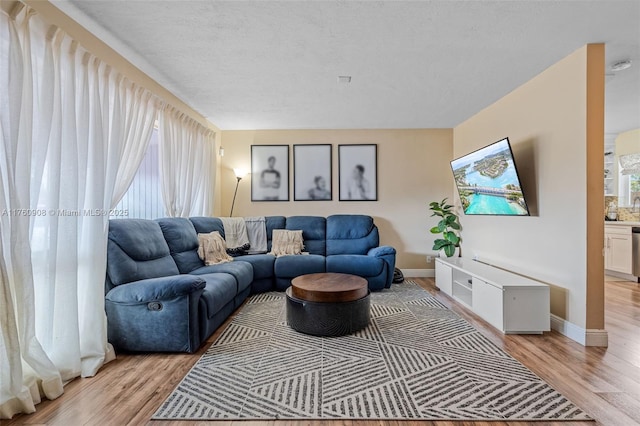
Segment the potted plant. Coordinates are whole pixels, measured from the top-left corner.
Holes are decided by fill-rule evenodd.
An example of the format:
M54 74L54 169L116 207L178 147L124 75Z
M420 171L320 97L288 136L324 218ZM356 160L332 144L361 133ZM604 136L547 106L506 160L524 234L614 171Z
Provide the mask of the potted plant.
M433 234L442 234L442 238L435 239L432 249L438 251L443 250L446 256L451 258L455 253L455 249L458 248L458 256L461 257L461 239L459 233L455 232L460 230L461 226L458 220L458 216L452 212L453 206L447 203L447 197L440 202L431 202L429 206L432 213L431 217L436 216L441 218L438 224L429 230Z

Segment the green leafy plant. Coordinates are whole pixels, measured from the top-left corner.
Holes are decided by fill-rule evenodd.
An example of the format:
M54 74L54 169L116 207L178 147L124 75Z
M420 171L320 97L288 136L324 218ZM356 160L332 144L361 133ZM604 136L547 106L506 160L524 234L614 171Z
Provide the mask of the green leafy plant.
M452 212L453 206L447 203L447 197L440 202L431 202L429 205L430 210L433 212L431 216L436 216L441 218L437 225L430 229L431 234L442 234L442 238L435 239L432 249L438 251L443 250L447 257L452 257L455 253L455 249L459 247L459 256L461 256L461 239L459 233L455 232L460 230L461 226L458 220L458 216Z

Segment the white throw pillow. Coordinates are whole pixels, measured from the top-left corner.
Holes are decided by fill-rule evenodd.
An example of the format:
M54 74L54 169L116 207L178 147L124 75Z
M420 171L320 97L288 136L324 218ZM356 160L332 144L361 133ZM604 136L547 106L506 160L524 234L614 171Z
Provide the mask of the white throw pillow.
M303 230L290 230L274 229L272 235L272 251L269 253L277 257L287 255L300 255L304 247L302 234Z

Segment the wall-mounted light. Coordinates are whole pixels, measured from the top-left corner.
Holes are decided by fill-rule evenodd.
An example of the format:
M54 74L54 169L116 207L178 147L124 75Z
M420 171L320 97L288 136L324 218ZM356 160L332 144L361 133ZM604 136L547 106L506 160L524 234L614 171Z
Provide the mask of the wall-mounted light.
M621 60L616 62L611 65L611 69L613 72L617 72L625 70L631 67L632 63L633 62L629 59L624 59L626 60Z
M230 214L229 216L232 217L236 198L239 185L239 184L243 177L247 174L245 170L240 168L234 168L233 170L237 180L236 186L232 203Z
M219 150L219 155L220 157L224 157L224 153L225 151L223 147L220 147Z
M621 155L619 157L619 163L622 168L621 175L629 175L636 174L640 173L640 153L631 153L633 154Z

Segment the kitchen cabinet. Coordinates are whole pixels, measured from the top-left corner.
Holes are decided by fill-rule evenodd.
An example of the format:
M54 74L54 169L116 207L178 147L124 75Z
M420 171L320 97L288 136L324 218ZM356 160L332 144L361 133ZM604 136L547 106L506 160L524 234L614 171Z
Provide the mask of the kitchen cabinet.
M632 239L631 226L605 226L605 269L626 274L632 274Z
M617 174L618 174L616 158L612 150L605 153L604 162L604 190L605 196L613 196L617 195Z

